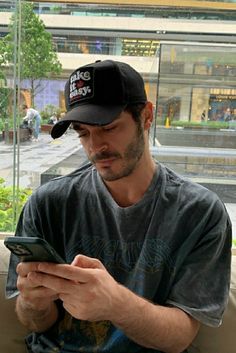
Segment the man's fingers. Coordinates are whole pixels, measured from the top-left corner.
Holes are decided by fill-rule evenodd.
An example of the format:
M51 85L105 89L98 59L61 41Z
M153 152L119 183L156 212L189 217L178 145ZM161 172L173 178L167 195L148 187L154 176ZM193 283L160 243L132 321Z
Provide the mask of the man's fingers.
M40 262L22 262L18 264L16 270L17 274L22 277L26 277L30 271L31 272L38 271L38 266Z
M74 282L71 281L61 277L55 276L54 275L37 272L33 272L28 275L29 279L32 283L36 283L40 288L43 287L57 293L68 293L72 291L73 291Z
M25 277L17 280L17 287L18 289L24 297L33 297L44 298L51 297L53 301L54 300L58 299L58 295L55 291L50 288L43 287L36 279L36 276L34 276L34 272L28 274L27 279Z
M104 269L104 266L98 260L94 259L90 259L90 264L94 266L92 267L86 267L86 268L76 265L57 264L47 263L40 263L38 266L38 271L41 272L73 281L81 283L86 283L94 279L100 271ZM85 264L85 260L83 264ZM75 263L77 263L76 260Z
M101 262L98 259L89 257L80 254L76 256L71 264L72 265L79 267L86 268L96 268L105 269L105 268Z

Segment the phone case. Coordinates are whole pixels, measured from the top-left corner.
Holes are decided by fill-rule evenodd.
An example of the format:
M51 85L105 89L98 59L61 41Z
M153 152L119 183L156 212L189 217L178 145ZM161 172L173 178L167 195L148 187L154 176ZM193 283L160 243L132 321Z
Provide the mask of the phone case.
M4 243L7 248L14 254L19 257L22 262L48 262L61 263L65 263L61 256L54 250L52 246L43 239L34 237L18 237L12 236L14 237L9 237L5 238Z

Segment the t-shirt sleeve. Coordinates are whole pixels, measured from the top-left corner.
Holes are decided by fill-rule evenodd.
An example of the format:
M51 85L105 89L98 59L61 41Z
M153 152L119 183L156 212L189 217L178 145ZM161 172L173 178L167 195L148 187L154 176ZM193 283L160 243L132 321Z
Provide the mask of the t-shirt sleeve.
M25 205L20 215L15 234L16 236L33 237L40 237L40 234L36 225L35 221L36 218L34 214L36 212L36 208L31 206L35 204L35 202L31 196ZM17 265L20 261L18 257L12 254L11 254L10 258L6 288L6 298L10 298L14 297L19 294L17 287L16 288L17 276L16 269Z
M221 324L223 314L227 304L229 292L230 278L231 250L232 232L230 220L223 204L218 200L212 208L208 215L206 215L207 220L199 220L199 222L205 222L204 230L198 236L198 240L194 247L189 247L188 240L195 237L191 236L182 247L182 252L185 253L183 263L176 265L177 273L176 271L174 283L167 301L167 305L175 306L183 310L202 323L211 326L216 327ZM192 233L197 232L197 229L193 229ZM181 257L179 257L179 262L181 262Z

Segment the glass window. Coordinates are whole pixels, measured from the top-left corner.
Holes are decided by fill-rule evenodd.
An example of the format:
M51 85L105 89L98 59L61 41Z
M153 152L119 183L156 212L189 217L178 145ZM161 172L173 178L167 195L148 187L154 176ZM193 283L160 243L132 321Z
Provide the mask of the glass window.
M204 2L198 7L189 8L168 6L164 8L149 6L118 5L37 2L32 5L26 1L12 2L1 1L0 26L0 189L5 201L0 200L0 231L13 231L21 208L31 192L48 179L74 170L86 158L82 151L77 137L70 128L65 136L55 141L51 139L50 132L53 123L62 117L65 112L64 85L69 74L80 65L109 58L127 62L142 74L149 99L153 102L155 120L150 133L150 145L154 157L177 171L210 188L218 193L229 209L233 223L235 219L236 189L236 66L235 62L236 50L234 25L235 11L230 10L236 5L230 1L220 10L216 5L206 9ZM31 120L23 106L37 110L41 118L39 135L35 136L36 123L35 115ZM162 27L157 30L149 23L154 17ZM80 26L80 20L92 24L85 28ZM28 20L34 16L35 22L33 28ZM116 29L115 20L124 25ZM71 21L75 21L75 26L71 26ZM192 27L197 24L198 31Z
M153 131L153 154L155 158L180 173L203 185L217 193L231 211L231 216L234 220L236 215L232 211L236 201L236 114L235 103L236 99L235 78L232 74L236 68L232 58L236 55L236 47L232 45L226 45L186 43L170 43L160 42L159 69L156 83L156 90L155 123Z

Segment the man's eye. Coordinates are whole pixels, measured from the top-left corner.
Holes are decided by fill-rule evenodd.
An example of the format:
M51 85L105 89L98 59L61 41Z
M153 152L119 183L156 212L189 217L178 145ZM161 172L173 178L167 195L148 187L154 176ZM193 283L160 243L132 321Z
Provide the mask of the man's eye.
M114 130L116 127L117 126L111 126L113 127L108 127L104 128L104 130L109 132L110 131Z
M80 138L85 137L89 134L85 131L82 131L80 132L76 131L78 132L78 137Z

